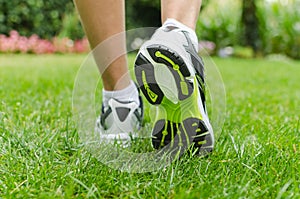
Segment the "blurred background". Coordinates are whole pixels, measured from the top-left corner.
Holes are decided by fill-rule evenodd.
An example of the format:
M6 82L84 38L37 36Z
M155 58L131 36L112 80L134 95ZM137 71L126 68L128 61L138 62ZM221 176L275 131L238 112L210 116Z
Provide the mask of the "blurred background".
M197 34L199 37L199 46L200 50L204 49L210 54L225 57L232 56L249 58L254 57L260 57L270 55L280 55L296 59L300 59L300 0L294 0L203 0L203 4L197 26ZM0 51L3 53L43 53L88 52L88 46L77 14L71 0L53 0L49 1L43 0L0 0ZM127 29L143 27L157 27L161 25L160 18L160 0L132 0L126 1L126 13L127 17L126 22Z

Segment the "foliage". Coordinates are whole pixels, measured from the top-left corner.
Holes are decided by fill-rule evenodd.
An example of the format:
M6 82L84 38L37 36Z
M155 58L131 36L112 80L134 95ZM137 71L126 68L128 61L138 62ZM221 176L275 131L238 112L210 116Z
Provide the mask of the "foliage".
M249 38L252 37L259 32L260 40L255 42L254 41L256 48L261 47L263 54L285 54L293 58L300 58L300 21L300 2L296 0L290 0L282 1L276 0L272 1L256 0L256 5L257 9L256 13L252 13L258 18L258 30L253 29L251 34L251 30L248 31ZM240 52L240 46L245 46L246 42L243 36L242 9L241 1L237 0L227 0L223 1L211 0L207 6L201 11L197 26L198 24L197 34L201 40L206 40L214 42L216 45L216 51L224 48L228 46L232 46Z
M157 27L161 26L160 1L161 0L132 0L130 1L125 1L126 13L126 25L127 29L130 29L142 27Z
M44 38L50 38L59 33L61 29L61 22L63 18L65 13L71 12L73 9L73 5L71 0L54 0L50 1L40 0L0 0L0 34L4 34L8 35L11 30L17 30L21 35L28 36L36 34Z
M125 1L126 11L126 25L127 29L137 28L142 27L157 27L161 26L161 0L132 0L128 1ZM211 0L203 0L202 4L202 8L206 6L209 2Z
M260 33L262 41L263 48L265 54L278 53L282 53L294 58L300 58L300 20L300 1L292 0L288 0L286 1L280 1L270 2L258 1L258 15L260 23Z
M74 10L73 4L71 0L55 0L51 1L39 0L0 0L0 33L8 36L11 30L17 30L20 35L29 37L35 34L41 38L50 40L54 37L64 38L66 37L75 40L82 38L84 34L77 14ZM258 46L262 48L263 54L282 53L294 58L300 58L300 1L294 0L287 0L283 1L275 0L271 1L261 0L256 0L257 9L257 13L255 13L259 20L259 27L260 41L255 42ZM229 46L239 49L247 44L243 36L242 5L242 0L226 0L222 1L216 0L203 0L203 7L197 25L196 31L200 41L203 40L212 42L216 45L209 53L216 53L220 50ZM143 27L158 27L161 25L160 12L160 0L131 0L125 1L126 11L126 25L127 29Z
M223 47L234 45L238 44L240 40L241 29L240 25L241 11L241 4L239 0L227 0L225 1L211 0L209 4L204 8L200 14L199 19L197 23L197 28L196 32L200 39L201 40L206 40L214 42L217 50Z
M63 17L62 24L58 37L63 38L67 37L73 40L80 39L84 37L84 32L80 22L79 17L76 11L74 10L73 12L65 13Z

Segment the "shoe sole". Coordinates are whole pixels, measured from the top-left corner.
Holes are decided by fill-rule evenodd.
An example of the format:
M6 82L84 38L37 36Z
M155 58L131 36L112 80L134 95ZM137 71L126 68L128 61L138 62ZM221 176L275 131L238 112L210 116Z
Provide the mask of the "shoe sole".
M145 97L151 105L156 105L158 110L154 119L155 120L152 132L152 144L155 149L159 149L168 145L172 147L177 146L190 146L193 142L195 148L200 149L199 152L204 150L207 152L211 152L213 145L213 137L210 132L212 132L209 122L203 122L208 120L207 116L203 116L198 108L199 100L198 98L199 94L197 79L192 76L182 57L175 52L162 45L150 45L145 48L141 48L135 63L135 73L138 84ZM147 59L145 55L149 55L156 64L153 64ZM169 78L170 76L174 78Z

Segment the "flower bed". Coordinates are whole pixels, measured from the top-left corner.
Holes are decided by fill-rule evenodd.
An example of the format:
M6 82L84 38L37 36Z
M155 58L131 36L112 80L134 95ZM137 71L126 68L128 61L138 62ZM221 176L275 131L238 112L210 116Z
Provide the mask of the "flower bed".
M79 40L74 41L68 38L61 38L55 37L51 40L41 39L38 35L33 35L29 37L22 36L16 31L14 30L10 32L9 36L4 35L0 35L0 53L27 53L40 54L63 53L85 53L89 51L89 46L88 42L86 38Z

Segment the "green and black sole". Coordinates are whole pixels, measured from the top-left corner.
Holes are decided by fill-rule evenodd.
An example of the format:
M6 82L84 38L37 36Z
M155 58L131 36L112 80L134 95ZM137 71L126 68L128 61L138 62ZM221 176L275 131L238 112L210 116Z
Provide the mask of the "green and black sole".
M205 124L202 116L198 107L199 90L196 77L192 77L182 57L175 52L162 45L151 45L146 48L147 52L151 57L153 61L158 64L152 64L141 51L137 57L135 64L135 73L138 85L149 103L158 107L156 115L154 119L154 126L152 132L152 144L155 149L160 149L168 145L173 148L177 146L189 146L193 144L195 148L208 147L212 145L212 139L208 129ZM175 80L177 89L177 95L178 103L174 103L165 96L156 79L154 67L167 67Z

